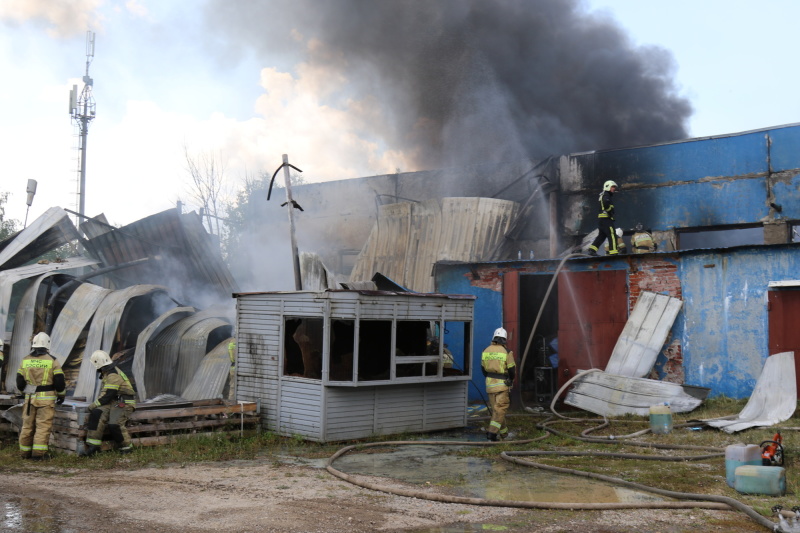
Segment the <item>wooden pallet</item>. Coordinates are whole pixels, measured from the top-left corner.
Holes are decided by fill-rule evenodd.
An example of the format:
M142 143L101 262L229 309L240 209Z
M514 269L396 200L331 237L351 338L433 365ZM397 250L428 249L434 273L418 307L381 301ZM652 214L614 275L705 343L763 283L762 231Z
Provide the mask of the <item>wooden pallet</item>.
M181 438L194 437L205 435L236 434L259 429L260 421L257 404L253 402L236 402L219 399L172 404L139 404L127 425L134 446L157 446L171 443ZM83 453L90 411L87 405L76 404L57 406L50 443L52 449L65 453ZM115 447L110 435L105 433L102 450L110 450Z

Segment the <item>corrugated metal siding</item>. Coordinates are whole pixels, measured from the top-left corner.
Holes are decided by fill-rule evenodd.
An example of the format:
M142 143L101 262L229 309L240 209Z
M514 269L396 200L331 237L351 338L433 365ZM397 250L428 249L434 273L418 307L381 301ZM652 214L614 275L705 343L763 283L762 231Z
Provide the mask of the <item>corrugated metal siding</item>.
M516 202L486 198L446 198L415 204L406 203L381 206L378 219L368 241L360 253L349 280L356 281L370 279L376 271L415 291L428 293L435 290L431 271L434 262L442 260L475 261L486 259L503 239L519 207Z
M204 356L193 377L181 396L188 400L197 400L213 398L222 398L225 386L229 378L231 366L227 345L234 338L230 337L219 344Z
M134 379L136 383L139 402L156 395L149 395L147 391L147 386L145 375L147 363L147 357L148 347L151 338L156 337L166 328L170 327L174 323L195 313L196 309L189 307L176 307L160 315L157 319L152 322L139 334L134 355L133 366Z
M47 278L57 273L49 272L39 276L27 287L18 305L12 333L12 341L7 366L11 370L7 372L6 383L6 390L15 391L16 372L25 356L31 352L31 342L36 322L35 310L37 297L41 283Z
M180 339L179 355L175 379L175 394L185 397L184 392L189 383L196 377L195 373L206 356L208 343L210 338L224 336L229 337L233 326L226 320L215 317L209 317L194 324L184 333Z
M62 245L79 238L78 231L69 219L66 211L59 207L51 207L24 229L0 243L0 267L7 269L21 266L34 259Z
M51 335L51 353L59 362L63 366L74 347L78 339L88 324L100 304L111 291L90 283L83 283L72 294L55 321Z
M57 263L53 262L45 264L34 264L0 271L0 334L5 342L10 338L6 335L8 318L12 310L10 309L12 292L14 284L20 281L40 275L47 272L52 272L71 273L80 268L98 264L96 260L83 257L72 257Z
M98 307L89 329L84 353L74 395L87 397L87 401L93 401L98 384L95 368L90 361L91 354L95 351L101 349L113 355L115 335L121 318L127 305L131 299L153 293L166 291L164 287L153 285L137 285L110 293L105 297Z

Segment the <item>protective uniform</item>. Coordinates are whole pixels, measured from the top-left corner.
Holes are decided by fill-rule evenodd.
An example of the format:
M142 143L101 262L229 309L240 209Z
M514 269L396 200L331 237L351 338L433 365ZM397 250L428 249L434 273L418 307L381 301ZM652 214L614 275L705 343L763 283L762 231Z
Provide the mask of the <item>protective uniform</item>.
M98 350L92 356L92 361L98 369L102 377L102 382L99 396L91 405L92 410L89 418L86 441L87 446L86 455L92 455L100 450L106 425L108 425L109 430L121 453L128 453L132 452L130 435L127 430L126 425L135 408L135 391L127 375L113 364L105 352Z
M598 198L599 202L598 225L598 235L589 247L588 252L589 255L597 255L600 246L608 238L608 255L615 255L619 253L618 238L616 232L614 220L615 209L613 203L613 193L618 187L614 181L609 180L604 183L603 191Z
M508 351L505 346L507 335L503 328L498 328L495 332L491 344L483 351L481 359L481 368L486 380L485 384L492 414L487 436L489 440L496 441L498 437L505 438L508 434L508 429L505 423L505 416L510 403L509 393L515 376L515 365L513 353Z
M637 226L637 231L632 236L631 240L634 253L638 254L652 252L656 251L656 245L653 240L652 235L647 231L641 229L641 226Z
M626 246L623 237L624 231L620 228L616 228L615 231L617 238L618 251L621 255L626 253ZM607 241L604 246L605 252L607 255L609 252L609 244Z
M16 376L16 387L25 394L25 401L23 405L23 422L19 437L20 454L23 458L42 459L48 451L56 404L62 404L65 398L66 390L64 374L59 363L49 352L50 339L48 335L42 332L34 336L31 353L22 360Z

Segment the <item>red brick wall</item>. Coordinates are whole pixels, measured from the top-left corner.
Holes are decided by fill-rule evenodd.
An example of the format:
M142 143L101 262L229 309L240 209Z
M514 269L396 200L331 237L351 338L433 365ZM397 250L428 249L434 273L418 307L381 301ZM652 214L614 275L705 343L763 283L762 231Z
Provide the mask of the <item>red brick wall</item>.
M677 265L654 258L647 258L638 262L634 262L629 273L629 310L632 311L642 291L647 291L671 296L677 298L683 298L679 279L677 275ZM671 339L667 338L667 346L662 353L667 360L663 367L664 375L663 381L683 384L685 377L682 362L682 348L679 339ZM653 379L660 379L654 369L649 376Z

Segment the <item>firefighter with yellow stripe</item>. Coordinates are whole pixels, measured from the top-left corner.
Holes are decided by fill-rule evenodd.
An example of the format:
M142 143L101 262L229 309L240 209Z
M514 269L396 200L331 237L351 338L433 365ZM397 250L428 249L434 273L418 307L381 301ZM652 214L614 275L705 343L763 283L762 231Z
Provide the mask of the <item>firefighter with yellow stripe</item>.
M16 375L16 386L25 396L23 407L23 421L19 437L20 457L39 461L44 458L49 448L49 441L55 413L55 406L63 403L66 393L66 385L62 368L56 359L49 353L50 336L41 331L32 338L31 353L23 359Z
M100 451L102 445L104 430L107 425L120 453L125 454L132 452L130 435L127 430L126 425L135 408L135 391L132 384L126 374L114 364L108 354L102 350L95 350L90 359L102 379L101 389L98 397L91 405L91 411L87 428L86 447L84 455L90 456Z
M633 249L634 253L638 254L654 252L657 248L657 244L653 241L653 237L649 230L644 230L641 223L637 223L636 230L631 239Z
M613 195L618 189L618 185L613 180L608 180L604 183L603 190L599 197L598 230L598 234L588 249L588 255L597 257L599 248L607 238L608 240L608 255L617 255L619 252L619 237L617 236L614 219L615 211L613 203Z
M492 416L487 434L488 441L497 441L499 437L505 439L508 435L508 429L505 423L505 417L510 404L510 392L515 376L515 363L513 353L506 349L507 339L507 331L501 327L494 331L493 338L490 345L482 351L481 364L482 373L485 377L485 384L489 401L489 406Z

